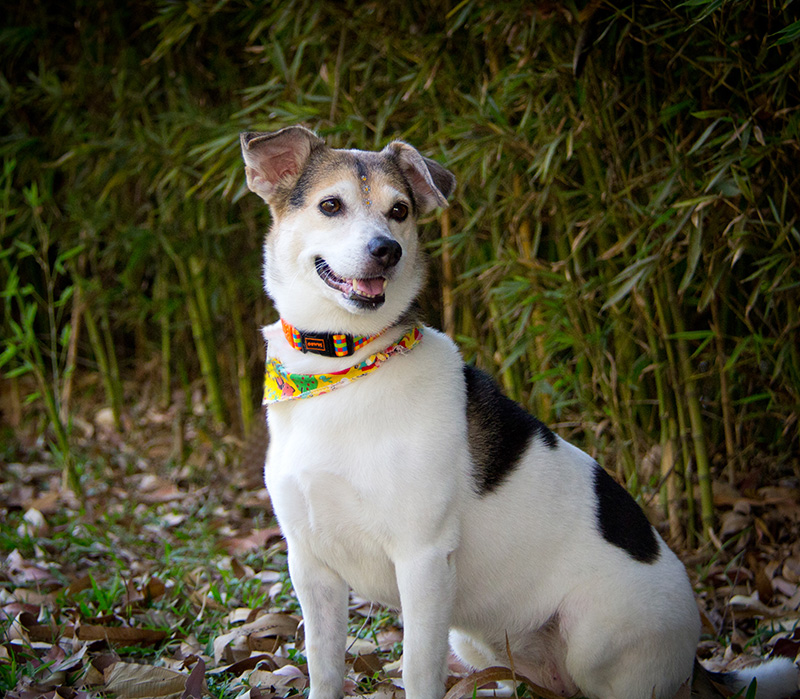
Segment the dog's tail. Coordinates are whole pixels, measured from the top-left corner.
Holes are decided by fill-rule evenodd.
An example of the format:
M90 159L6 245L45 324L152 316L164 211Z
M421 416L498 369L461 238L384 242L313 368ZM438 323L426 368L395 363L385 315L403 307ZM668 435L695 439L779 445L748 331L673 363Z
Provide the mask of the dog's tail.
M788 699L798 694L799 668L790 658L778 657L755 666L729 672L718 673L707 670L698 662L695 663L695 681L692 695L706 699L714 697L739 695L743 698L752 696L748 691L754 680L756 684L756 699Z

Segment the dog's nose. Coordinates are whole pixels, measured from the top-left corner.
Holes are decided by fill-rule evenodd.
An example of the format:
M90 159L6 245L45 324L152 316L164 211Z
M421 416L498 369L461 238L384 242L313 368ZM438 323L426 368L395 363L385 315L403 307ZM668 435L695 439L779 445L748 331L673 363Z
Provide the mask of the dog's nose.
M371 255L384 269L388 269L396 265L402 255L402 249L400 244L391 238L384 236L377 236L370 240L368 244L368 250Z

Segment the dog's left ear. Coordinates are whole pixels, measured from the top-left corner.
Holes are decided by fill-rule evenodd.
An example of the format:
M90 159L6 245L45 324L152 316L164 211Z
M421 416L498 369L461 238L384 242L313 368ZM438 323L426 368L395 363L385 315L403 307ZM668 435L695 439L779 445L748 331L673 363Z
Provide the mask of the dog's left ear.
M324 145L324 141L311 131L301 126L291 126L273 133L245 132L240 134L241 149L244 160L248 187L268 203L272 203L272 196L277 185L284 181L288 182L299 177L313 149Z
M448 204L447 200L454 190L456 183L455 176L449 171L438 163L421 155L415 148L402 141L395 141L386 146L384 152L395 160L411 186L419 208L419 213L423 215L438 207L446 208Z

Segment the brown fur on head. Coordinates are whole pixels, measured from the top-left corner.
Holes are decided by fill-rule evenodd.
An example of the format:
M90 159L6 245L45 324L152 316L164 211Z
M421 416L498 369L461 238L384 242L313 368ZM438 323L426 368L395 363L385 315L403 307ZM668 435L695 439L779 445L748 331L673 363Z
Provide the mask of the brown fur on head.
M423 156L411 146L401 141L393 141L379 152L330 149L316 134L302 126L291 126L272 133L243 132L240 137L246 172L248 187L268 203L276 215L289 206L303 206L305 192L318 183L311 177L329 176L333 169L352 166L360 177L360 167L364 161L376 172L381 172L394 181L395 186L401 184L414 202L416 215L423 215L438 207L444 207L455 186L455 178L451 173L436 162Z

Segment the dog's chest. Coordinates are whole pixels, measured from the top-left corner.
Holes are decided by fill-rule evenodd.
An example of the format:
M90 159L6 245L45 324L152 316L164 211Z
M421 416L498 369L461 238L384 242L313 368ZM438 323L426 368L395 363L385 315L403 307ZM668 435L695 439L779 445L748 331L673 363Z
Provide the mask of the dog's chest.
M468 482L469 460L466 448L463 388L448 378L443 389L433 390L424 365L409 378L410 359L425 359L421 347L406 357L395 357L373 375L324 395L271 407L269 412L270 444L264 477L279 521L291 547L296 541L337 572L362 595L390 604L398 604L393 560L432 540L456 537L459 497ZM451 373L458 380L460 368L455 361Z
M271 494L274 508L290 546L298 541L322 562L337 572L363 596L391 605L399 603L389 551L392 547L392 533L398 525L394 518L394 504L390 502L386 491L372 494L369 473L364 484L354 483L349 476L319 460L309 458L288 473L285 461L267 462L266 481Z

